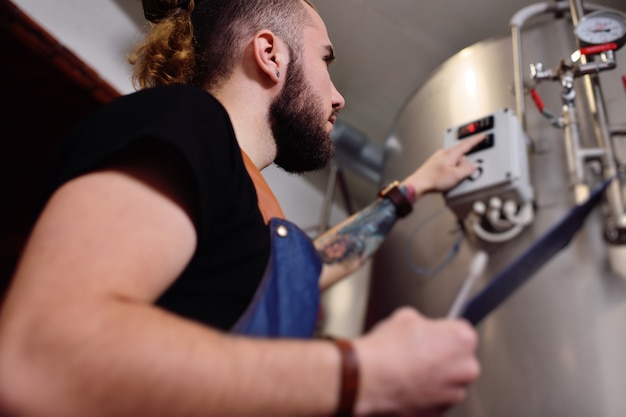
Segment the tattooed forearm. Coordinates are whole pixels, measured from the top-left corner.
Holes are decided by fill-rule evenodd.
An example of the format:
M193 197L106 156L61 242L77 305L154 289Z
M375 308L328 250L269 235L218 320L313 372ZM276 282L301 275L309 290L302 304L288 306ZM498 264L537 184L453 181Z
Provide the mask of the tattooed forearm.
M393 226L397 218L395 206L387 198L378 200L374 203L316 239L315 244L324 262L328 264L335 264L350 260L358 259L362 261L372 255L381 244Z

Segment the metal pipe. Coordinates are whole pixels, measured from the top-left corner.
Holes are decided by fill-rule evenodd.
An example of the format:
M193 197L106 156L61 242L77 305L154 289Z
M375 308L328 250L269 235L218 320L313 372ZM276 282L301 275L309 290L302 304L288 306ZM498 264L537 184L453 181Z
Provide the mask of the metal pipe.
M566 1L561 1L556 3L536 3L519 10L510 20L510 26L511 30L514 66L514 86L516 102L516 112L518 119L524 128L526 128L525 105L523 56L522 49L521 30L527 20L545 13L560 12L570 9L570 4ZM584 9L589 11L602 10L607 10L607 7L586 3Z
M581 17L584 15L584 11L583 6L581 0L569 0L569 2L571 17L574 26L577 26Z
M522 52L521 51L522 46L521 41L521 32L517 26L512 29L513 49L514 71L515 93L517 113L517 117L521 124L524 131L526 131L525 102L523 74Z
M350 216L355 213L355 210L352 203L352 200L347 183L343 169L342 171L340 168L337 172L337 181L339 188L340 193L346 209L348 216Z
M550 12L567 10L568 4L564 1L556 3L539 3L530 5L518 11L512 18L510 23L512 38L512 42L514 66L515 94L517 111L516 112L518 119L525 131L526 129L525 105L523 57L522 48L521 29L527 20L539 15Z
M606 154L603 171L605 179L611 178L617 175L617 169L614 150L609 127L602 90L597 76L585 76L586 92L590 90L591 94L589 100L594 99L596 106L592 106L592 121L596 135L597 146L606 150ZM620 228L626 227L626 217L622 192L620 181L613 181L606 192L607 200L615 225Z
M574 194L575 204L581 204L589 197L589 189L584 180L584 174L582 164L580 142L580 135L576 113L576 109L573 100L563 105L564 132L569 183L573 190Z
M591 114L591 120L597 147L605 149L606 153L606 158L604 158L603 171L605 179L614 177L617 173L617 169L615 161L615 157L602 90L597 73L583 76L584 90ZM620 181L613 181L606 192L609 209L614 222L617 227L622 228L626 227L626 218ZM582 0L570 0L570 11L573 23L576 26L584 15ZM583 54L580 59L583 66L587 65L587 57ZM577 47L581 46L577 39Z
M525 97L523 59L521 33L521 29L527 20L544 13L564 11L569 9L573 23L577 25L585 11L604 10L608 8L588 3L584 5L581 0L570 0L553 3L539 3L528 6L517 12L510 21L512 40L514 67L515 93L518 119L525 130L526 122ZM584 76L583 81L585 88L585 92L592 116L592 123L595 133L597 146L606 149L606 154L604 170L606 179L615 175L617 171L608 122L606 115L603 97L597 74ZM614 181L607 191L607 197L612 216L618 227L626 227L626 216L624 212L624 206L620 181ZM587 64L587 60L584 54L581 58L581 64ZM570 134L568 141L580 140ZM578 157L577 150L574 154Z
M332 207L332 203L334 199L334 194L337 181L337 174L339 170L338 166L333 160L329 165L329 177L326 188L325 195L323 201L323 206L321 212L321 216L319 225L318 230L319 235L320 235L327 231L329 228L330 219Z

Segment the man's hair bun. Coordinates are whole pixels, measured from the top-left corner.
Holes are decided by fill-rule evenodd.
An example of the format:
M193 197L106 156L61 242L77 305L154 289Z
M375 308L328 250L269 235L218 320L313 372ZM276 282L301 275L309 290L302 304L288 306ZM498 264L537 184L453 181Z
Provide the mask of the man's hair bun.
M151 22L156 23L178 11L187 11L191 0L142 0L142 3L144 11L144 15L147 20Z

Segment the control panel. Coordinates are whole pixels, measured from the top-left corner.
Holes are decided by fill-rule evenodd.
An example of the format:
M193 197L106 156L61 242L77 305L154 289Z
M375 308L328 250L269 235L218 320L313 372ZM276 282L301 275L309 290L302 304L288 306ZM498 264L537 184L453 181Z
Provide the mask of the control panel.
M443 146L447 148L476 135L484 135L486 139L469 152L466 157L475 163L478 167L474 173L445 194L447 204L461 220L471 211L475 202L480 201L488 202L493 196L505 201L511 201L520 206L533 200L533 189L530 181L527 142L527 138L520 123L512 110L505 108L484 117L446 129Z

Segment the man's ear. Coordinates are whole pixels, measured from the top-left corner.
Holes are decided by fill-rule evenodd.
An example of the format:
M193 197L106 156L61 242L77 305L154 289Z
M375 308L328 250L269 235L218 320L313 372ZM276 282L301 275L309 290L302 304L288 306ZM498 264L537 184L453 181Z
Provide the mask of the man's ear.
M281 77L284 77L288 60L288 56L286 44L270 31L265 30L258 33L254 39L254 56L259 69L267 75L274 83L278 83Z

